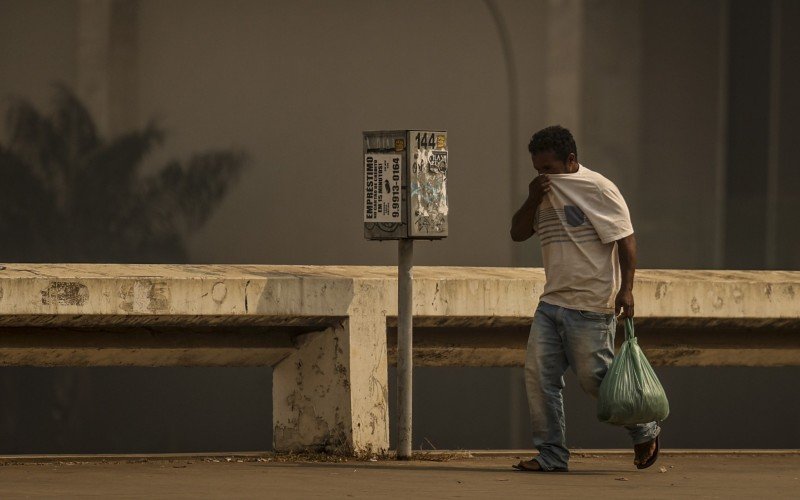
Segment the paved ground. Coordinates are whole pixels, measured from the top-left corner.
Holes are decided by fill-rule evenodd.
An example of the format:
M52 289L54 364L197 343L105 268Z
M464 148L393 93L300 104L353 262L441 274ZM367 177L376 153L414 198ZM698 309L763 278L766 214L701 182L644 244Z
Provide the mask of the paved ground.
M278 463L264 460L188 459L134 461L25 463L0 465L0 498L48 497L183 498L213 497L244 498L528 498L535 496L614 498L663 498L681 496L712 498L800 498L800 455L780 456L703 456L665 455L648 471L636 471L631 464L631 456L576 456L571 463L571 472L564 474L525 473L512 471L509 467L515 457L458 459L446 461L311 463Z

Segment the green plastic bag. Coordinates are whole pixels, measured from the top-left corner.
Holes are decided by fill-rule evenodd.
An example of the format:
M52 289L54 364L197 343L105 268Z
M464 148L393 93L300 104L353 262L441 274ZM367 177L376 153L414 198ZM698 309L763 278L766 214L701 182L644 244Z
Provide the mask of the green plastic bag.
M631 425L665 420L669 413L669 404L664 390L652 368L638 344L635 336L632 318L626 318L625 323L626 338L603 380L599 389L597 414L600 421L616 425Z

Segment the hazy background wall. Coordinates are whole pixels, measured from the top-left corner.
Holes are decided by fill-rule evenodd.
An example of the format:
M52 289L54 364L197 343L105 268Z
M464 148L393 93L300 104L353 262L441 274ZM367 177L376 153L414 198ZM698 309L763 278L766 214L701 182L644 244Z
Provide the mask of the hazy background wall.
M364 241L359 224L349 224L362 210L360 172L351 165L360 154L360 130L425 126L446 129L454 136L451 146L464 170L452 178L452 203L458 214L451 222L454 236L440 245L420 245L421 263L502 265L508 262L510 249L505 227L486 214L499 205L507 212L509 181L504 71L495 29L482 3L462 5L458 2L371 2L332 4L313 2L236 2L224 7L218 2L145 2L141 4L140 116L162 115L172 135L170 152L188 151L204 143L243 144L256 160L247 180L192 243L193 257L199 262L236 262L377 264L393 262L394 246ZM487 236L485 245L470 244L475 233ZM231 247L230 241L248 242ZM418 57L428 64L412 63Z
M153 165L206 148L232 146L248 151L251 166L207 225L188 239L191 262L294 264L395 264L396 245L364 241L359 218L361 207L361 130L426 127L448 130L453 168L450 176L451 236L442 242L418 244L418 265L540 266L537 242L514 245L508 237L508 220L525 195L533 171L525 148L532 132L556 122L575 131L581 162L615 180L631 205L639 242L641 267L706 268L736 266L735 256L750 252L754 242L740 234L737 206L749 211L751 204L729 179L743 171L766 186L769 156L763 147L745 164L735 162L740 136L731 136L731 120L745 115L752 96L732 92L740 80L751 79L763 113L777 118L777 131L744 120L740 134L778 134L777 220L781 230L775 260L751 260L751 267L800 269L797 193L800 176L792 161L800 124L789 110L798 108L798 37L790 27L800 19L796 4L788 0L637 1L633 0L411 1L0 0L0 96L20 95L46 106L54 80L77 87L110 134L141 126L154 116L168 131L165 147L148 161ZM153 451L263 449L271 447L270 369L93 369L80 371L81 399L64 415L54 413L44 387L55 378L75 377L76 370L1 369L4 384L22 384L30 401L6 405L0 451ZM659 369L675 409L669 423L670 447L800 447L800 403L787 401L777 388L793 384L800 372L792 369ZM415 432L441 448L529 447L529 431L520 369L427 369L415 371ZM595 422L593 404L568 379L567 412L572 446L625 446L624 433L609 431ZM776 38L780 49L779 65L754 76L735 61L768 55ZM763 187L750 225L767 224L769 190ZM737 25L758 10L767 31L742 32ZM782 431L759 439L740 430L753 425L779 427ZM770 83L780 79L778 105L770 107Z
M44 1L40 0L28 1L23 0L11 1L4 0L0 5L0 81L3 100L11 94L23 95L38 103L45 103L50 95L52 82L57 80L73 83L77 72L76 63L76 40L77 1Z

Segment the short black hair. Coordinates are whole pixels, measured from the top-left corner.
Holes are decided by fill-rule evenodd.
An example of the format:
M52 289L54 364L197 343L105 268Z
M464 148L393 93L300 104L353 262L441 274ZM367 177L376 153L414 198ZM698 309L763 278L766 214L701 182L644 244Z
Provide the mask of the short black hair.
M570 152L574 154L577 161L577 147L574 138L569 130L559 125L555 125L543 129L535 133L529 142L528 149L531 154L536 154L542 152L553 151L558 159L566 163Z

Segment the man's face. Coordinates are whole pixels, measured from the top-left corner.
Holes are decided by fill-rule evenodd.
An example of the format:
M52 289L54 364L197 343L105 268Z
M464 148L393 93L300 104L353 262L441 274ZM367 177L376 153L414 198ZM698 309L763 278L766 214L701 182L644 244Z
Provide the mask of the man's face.
M538 174L562 174L574 172L574 168L572 165L576 163L574 154L570 153L567 162L562 161L557 158L555 152L551 150L531 154L532 163Z

